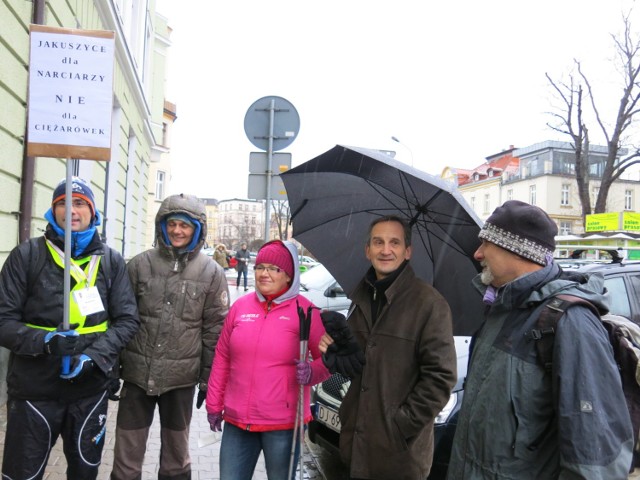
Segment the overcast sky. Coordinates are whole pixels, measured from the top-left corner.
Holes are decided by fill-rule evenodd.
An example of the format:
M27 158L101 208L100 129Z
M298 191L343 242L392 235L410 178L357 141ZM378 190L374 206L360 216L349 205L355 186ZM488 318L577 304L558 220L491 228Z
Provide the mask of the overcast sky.
M577 58L601 95L610 95L609 107L615 112L619 77L611 65L614 52L611 36L622 28L621 16L635 4L632 0L540 0L533 2L502 0L432 2L424 0L254 0L232 1L190 0L157 0L157 10L167 18L172 29L166 99L176 104L178 118L174 125L172 145L173 173L171 193L183 192L214 199L247 198L249 153L256 150L244 133L244 116L251 105L262 96L281 96L293 104L301 118L298 138L282 152L291 152L293 167L339 144L397 151L396 158L438 176L446 166L472 168L483 163L486 157L513 146L523 147L549 139L566 140L546 127L554 103L545 72L558 79L566 78ZM640 32L640 5L633 12L635 28ZM602 141L594 127L590 131L593 142ZM390 140L395 135L403 144Z

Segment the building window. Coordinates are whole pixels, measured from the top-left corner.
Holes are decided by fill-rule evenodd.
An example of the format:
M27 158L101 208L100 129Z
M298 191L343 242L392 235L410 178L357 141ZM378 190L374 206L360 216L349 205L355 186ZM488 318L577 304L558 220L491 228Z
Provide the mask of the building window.
M562 235L567 235L571 234L571 230L572 222L566 221L561 221L560 223L559 234Z
M158 170L156 174L155 197L156 200L163 201L165 194L165 181L166 175L164 171Z
M531 185L529 188L529 203L532 205L536 205L536 185Z
M633 210L633 201L632 190L625 190L624 209L624 210L629 211Z
M489 194L485 194L484 197L484 213L489 213L490 211L490 196Z
M561 191L561 206L569 206L570 190L570 185L568 184L562 184Z
M513 200L513 189L508 189L507 192L507 199L508 201Z

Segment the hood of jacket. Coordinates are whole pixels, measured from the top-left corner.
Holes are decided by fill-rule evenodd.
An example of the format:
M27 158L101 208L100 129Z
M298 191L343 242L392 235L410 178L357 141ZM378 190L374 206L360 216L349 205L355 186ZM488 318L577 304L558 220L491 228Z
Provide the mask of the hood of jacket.
M288 290L278 297L273 300L276 303L281 303L285 301L296 297L300 292L300 277L299 258L297 249L295 245L288 241L281 242L285 245L292 257L294 275ZM267 299L256 289L255 292L262 303Z
M573 295L587 300L593 304L604 314L609 311L610 301L610 296L604 287L604 276L600 273L586 274L564 271L556 264L552 263L539 270L522 276L506 284L499 289L496 301L503 309L510 309L540 303L553 296L564 294ZM477 275L473 281L475 287L484 295L488 287L479 280L481 275Z
M156 247L168 253L173 256L174 251L176 255L187 253L188 257L191 258L199 253L204 244L207 233L206 214L205 204L199 199L193 195L181 194L168 196L162 203L156 215L155 222L155 235ZM162 224L165 220L166 216L175 213L179 213L184 214L191 218L199 226L194 231L195 243L192 242L188 250L182 249L179 251L170 245L165 239L163 233Z

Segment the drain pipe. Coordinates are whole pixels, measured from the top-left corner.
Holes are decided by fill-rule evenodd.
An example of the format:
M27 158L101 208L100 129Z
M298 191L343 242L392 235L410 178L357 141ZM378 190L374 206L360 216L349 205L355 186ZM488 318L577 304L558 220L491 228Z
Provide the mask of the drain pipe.
M19 242L23 242L31 237L31 227L33 203L33 196L35 172L35 157L27 155L28 133L28 125L25 125L25 130L23 150L23 158L21 180L20 205L19 209L20 213L18 226L19 236ZM46 0L34 0L33 9L32 20L34 24L44 24L44 16Z

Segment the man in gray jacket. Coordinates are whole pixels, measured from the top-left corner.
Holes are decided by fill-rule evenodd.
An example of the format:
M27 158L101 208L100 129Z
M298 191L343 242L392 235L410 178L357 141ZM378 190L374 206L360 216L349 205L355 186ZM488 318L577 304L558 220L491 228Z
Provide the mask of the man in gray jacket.
M487 304L486 322L474 340L462 407L458 422L448 474L448 480L505 479L534 480L547 479L582 479L621 480L627 478L633 445L632 429L619 374L607 336L600 320L588 307L577 305L568 308L558 323L555 334L552 368L548 373L538 358L535 336L531 334L546 300L560 294L574 295L587 300L604 312L608 309L608 298L600 273L585 277L564 273L552 260L558 226L540 208L518 201L508 201L492 213L479 234L482 243L474 255L484 269L474 282Z
M207 234L205 205L195 197L182 194L167 197L163 202L156 216L156 247L136 256L128 263L128 270L137 299L141 322L140 331L127 346L121 357L123 386L117 420L114 464L111 476L113 480L127 480L141 478L146 444L156 405L158 406L161 426L161 454L158 479L186 480L192 478L189 451L189 426L192 416L194 388L198 384L198 409L204 400L215 348L229 304L228 286L223 269L209 257L200 252Z

